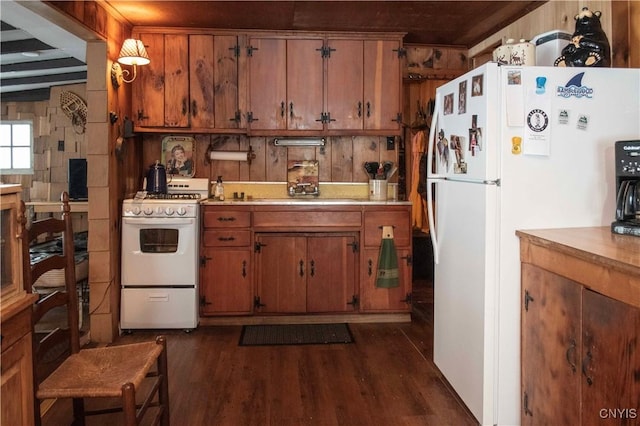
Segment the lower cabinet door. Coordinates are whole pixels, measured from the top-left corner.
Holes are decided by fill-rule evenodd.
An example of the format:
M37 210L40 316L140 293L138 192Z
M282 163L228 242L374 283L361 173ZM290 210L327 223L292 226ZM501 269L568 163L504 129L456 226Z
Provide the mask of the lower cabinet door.
M260 313L306 313L306 281L308 266L306 260L306 237L293 234L261 234L256 236L256 246L260 247L259 251L255 254L257 279L257 307Z
M0 425L34 425L33 410L33 396L32 344L32 334L28 333L2 352L0 359L1 369L1 383L0 392L2 396L0 400Z
M582 425L623 424L638 424L640 420L640 347L638 341L638 333L640 329L640 309L586 289L583 292L583 315L582 370Z
M409 261L410 249L397 248L398 263L399 283L399 287L388 288L376 287L376 281L380 248L368 248L363 251L361 259L360 296L360 312L404 312L411 311L412 273Z
M307 283L307 312L314 313L345 313L357 311L357 306L354 301L357 278L357 253L355 249L356 239L353 235L309 237L307 241L308 260Z
M522 264L522 292L521 327L522 361L521 376L522 384L521 415L522 425L580 424L581 343L581 297L582 287L576 282L529 264Z
M260 249L256 254L257 292L258 310L262 313L342 313L358 311L354 300L356 293L358 275L357 268L357 237L355 233L284 233L282 234L260 234L256 236L256 245Z
M202 261L200 275L200 311L202 315L213 315L250 314L253 308L251 267L250 263L251 253L249 248L235 249L219 249L203 248L202 253Z

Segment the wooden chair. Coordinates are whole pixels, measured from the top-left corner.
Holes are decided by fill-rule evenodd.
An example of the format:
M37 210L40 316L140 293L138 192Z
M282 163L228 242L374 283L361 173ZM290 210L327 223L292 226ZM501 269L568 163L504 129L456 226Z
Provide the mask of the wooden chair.
M41 338L34 333L34 343L35 423L41 424L40 401L46 399L73 398L74 424L85 425L85 416L112 413L122 411L124 418L122 425L138 425L147 412L154 415L153 424L169 425L169 407L166 340L164 336L158 336L154 341L81 350L78 326L78 297L76 289L73 236L68 194L64 192L61 197L62 219L48 218L34 222L29 228L25 228L22 240L25 288L30 291L33 283L44 273L53 269L65 269L66 291L56 291L41 298L34 304L32 325L34 329L45 314L53 309L66 309L66 325L57 327ZM63 253L51 255L31 265L29 252L30 244L43 234L62 234ZM119 407L89 411L84 409L85 398L120 398ZM143 391L148 391L143 401L137 402L136 396ZM21 213L24 222L25 206L22 202Z

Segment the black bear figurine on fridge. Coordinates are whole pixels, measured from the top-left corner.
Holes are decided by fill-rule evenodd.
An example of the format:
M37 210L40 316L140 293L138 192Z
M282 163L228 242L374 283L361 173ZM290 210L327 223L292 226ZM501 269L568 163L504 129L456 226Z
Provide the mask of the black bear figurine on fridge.
M559 58L554 61L554 66L563 67L611 67L611 58L610 45L607 36L602 28L600 19L601 11L592 12L588 7L583 7L580 13L575 16L575 31L572 37L571 43L564 47Z

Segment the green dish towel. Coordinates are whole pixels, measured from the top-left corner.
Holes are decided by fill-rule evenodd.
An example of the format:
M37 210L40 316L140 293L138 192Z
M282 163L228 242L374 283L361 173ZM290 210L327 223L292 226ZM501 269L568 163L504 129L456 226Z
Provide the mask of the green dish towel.
M399 277L397 255L393 238L393 226L383 226L382 239L378 262L378 267L375 287L382 288L393 288L399 286Z

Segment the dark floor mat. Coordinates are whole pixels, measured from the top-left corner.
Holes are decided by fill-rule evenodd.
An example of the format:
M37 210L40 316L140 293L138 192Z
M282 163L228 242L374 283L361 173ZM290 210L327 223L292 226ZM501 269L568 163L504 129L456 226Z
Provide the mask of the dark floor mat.
M276 345L330 344L336 344L353 343L354 339L347 323L339 323L337 324L308 324L266 325L247 325L243 327L239 342L239 346Z

